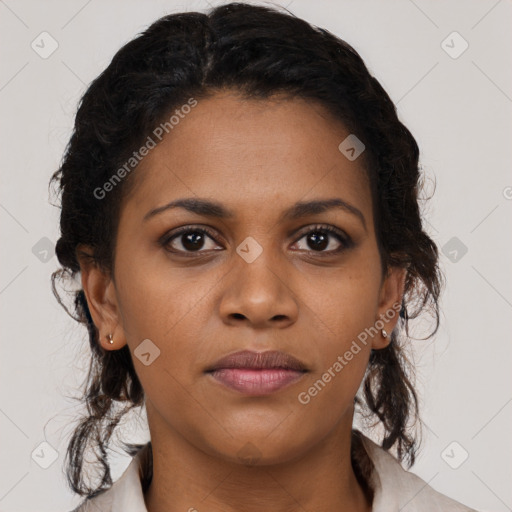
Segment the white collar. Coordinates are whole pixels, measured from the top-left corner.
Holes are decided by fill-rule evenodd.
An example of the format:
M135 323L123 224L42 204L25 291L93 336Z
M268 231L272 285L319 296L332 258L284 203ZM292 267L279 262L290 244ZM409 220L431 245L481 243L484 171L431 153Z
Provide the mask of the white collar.
M450 512L477 512L436 491L415 474L405 470L395 457L367 437L362 435L363 445L374 465L374 470L371 476L370 484L374 491L374 495L372 507L372 512L431 512L435 511Z

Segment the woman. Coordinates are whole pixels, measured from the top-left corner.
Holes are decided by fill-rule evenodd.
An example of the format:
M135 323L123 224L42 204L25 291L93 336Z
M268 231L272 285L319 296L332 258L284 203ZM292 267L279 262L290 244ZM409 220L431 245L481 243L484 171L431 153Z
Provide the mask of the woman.
M409 342L408 320L430 310L439 326L438 300L442 283L436 245L423 230L418 205L418 146L408 129L398 120L393 103L352 47L340 39L289 14L261 6L228 3L205 14L187 13L165 16L124 47L84 94L61 168L53 175L62 192L61 237L55 249L63 268L52 276L55 281L80 275L82 287L76 294L76 317L88 327L92 358L84 400L90 413L78 425L68 447L68 480L72 490L86 498L76 510L133 512L298 510L381 511L465 511L472 510L439 493L399 464L414 464L418 443L413 429L419 412L403 349ZM151 440L147 445L124 445L134 460L113 486L106 454L113 431L125 413L142 405L146 409ZM368 420L375 419L383 432L380 446L352 426L356 409ZM94 448L102 478L97 486L87 485L84 458L89 448Z

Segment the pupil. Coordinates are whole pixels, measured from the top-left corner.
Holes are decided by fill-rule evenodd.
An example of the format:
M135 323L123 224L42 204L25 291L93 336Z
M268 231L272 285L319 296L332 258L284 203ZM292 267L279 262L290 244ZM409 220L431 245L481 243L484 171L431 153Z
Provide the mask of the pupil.
M194 232L184 235L184 237L183 246L188 250L192 250L192 251L196 250L201 249L202 245L201 242L204 242L202 233ZM197 244L198 240L201 243Z
M310 234L310 240L312 239L314 240L313 245L313 249L321 250L326 248L328 244L327 242L327 238L329 238L324 234L320 234L317 232Z

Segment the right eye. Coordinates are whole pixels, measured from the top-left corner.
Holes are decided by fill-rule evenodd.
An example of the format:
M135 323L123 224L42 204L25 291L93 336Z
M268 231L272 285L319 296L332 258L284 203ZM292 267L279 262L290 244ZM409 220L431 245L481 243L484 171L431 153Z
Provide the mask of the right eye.
M203 227L185 226L164 235L160 242L163 247L170 252L186 255L189 254L205 252L200 250L204 248L206 237L215 242L214 236L217 236L212 231ZM206 251L211 250L216 250L214 249L206 249Z

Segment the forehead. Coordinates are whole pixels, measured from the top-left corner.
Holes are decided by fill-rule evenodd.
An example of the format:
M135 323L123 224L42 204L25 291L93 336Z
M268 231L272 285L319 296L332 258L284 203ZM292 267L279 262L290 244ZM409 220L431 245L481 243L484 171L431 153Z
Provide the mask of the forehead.
M265 100L248 100L230 93L221 93L207 99L200 99L195 107L186 114L182 114L169 132L143 159L136 170L129 199L123 209L142 218L147 211L181 197L212 197L242 215L265 212L274 213L292 203L320 198L340 197L365 211L365 217L371 217L371 196L362 157L350 162L337 147L350 134L341 123L333 119L321 105L301 99L288 99L281 97Z

